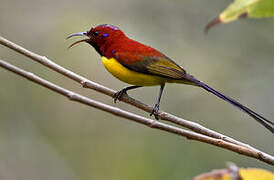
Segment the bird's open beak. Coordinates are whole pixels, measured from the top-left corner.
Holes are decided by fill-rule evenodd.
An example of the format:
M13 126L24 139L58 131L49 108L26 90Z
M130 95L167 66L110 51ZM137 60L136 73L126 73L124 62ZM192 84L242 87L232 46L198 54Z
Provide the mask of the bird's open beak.
M79 33L74 33L68 36L66 39L68 39L74 36L87 36L87 32L77 32Z
M68 39L75 36L87 36L87 32L81 32L77 33L74 33L68 36L66 39ZM87 39L85 39L77 41L70 45L69 48L70 48L75 45L82 42L88 42L89 38Z

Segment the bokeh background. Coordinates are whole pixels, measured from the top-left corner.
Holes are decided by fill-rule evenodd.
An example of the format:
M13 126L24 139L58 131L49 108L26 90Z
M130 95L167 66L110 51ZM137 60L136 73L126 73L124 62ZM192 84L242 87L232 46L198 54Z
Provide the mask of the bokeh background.
M226 7L232 1L224 0L197 0L193 1L163 0L108 0L73 1L69 0L50 1L36 0L0 0L0 35L37 53L46 56L61 65L94 81L117 90L127 85L112 77L102 66L99 55L88 44L83 44L69 50L66 48L75 40L65 40L66 36L75 32L86 31L92 26L107 23L119 26L130 37L152 46L168 55L189 72L204 82L247 105L270 119L274 120L274 70L274 52L273 19L257 20L242 20L225 25L220 25L210 30L208 36L203 32L205 25ZM197 174L217 168L223 168L228 160L242 167L255 167L273 170L271 166L250 158L206 144L197 142L146 127L77 103L72 102L61 96L5 70L0 67L0 179L11 180L15 179L28 180L64 179L68 180L83 179L110 179L114 180L129 179L190 179ZM201 89L184 85L168 84L162 99L161 109L186 119L191 120L252 145L274 155L273 136L251 118L230 105ZM112 99L91 90L82 88L76 83L0 45L0 58L64 87L105 103L114 105ZM150 87L129 92L132 96L148 104L154 105L159 87ZM148 114L119 102L116 106L148 117Z

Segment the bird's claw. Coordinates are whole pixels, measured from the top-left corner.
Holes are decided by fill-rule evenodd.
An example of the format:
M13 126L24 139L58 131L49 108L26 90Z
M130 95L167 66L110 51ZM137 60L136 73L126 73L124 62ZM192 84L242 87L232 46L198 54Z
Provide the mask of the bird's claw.
M128 93L125 92L127 91L123 89L119 91L118 91L113 95L114 101L114 103L116 103L118 99L119 101L123 95Z
M153 109L150 115L150 116L154 115L155 119L158 120L159 120L158 114L159 108L159 104L156 104Z

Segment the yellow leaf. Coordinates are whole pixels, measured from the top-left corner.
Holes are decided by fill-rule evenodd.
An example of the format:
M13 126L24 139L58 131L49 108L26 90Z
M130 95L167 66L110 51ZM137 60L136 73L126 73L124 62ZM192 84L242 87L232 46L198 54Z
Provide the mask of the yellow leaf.
M227 23L241 18L257 18L270 17L274 16L274 0L236 0L228 6L220 15L209 23L206 27L206 31L210 30L209 29L217 24L223 23Z
M250 168L246 168L248 169L241 168L239 171L240 176L242 179L243 180L274 180L274 174L268 171L262 169Z

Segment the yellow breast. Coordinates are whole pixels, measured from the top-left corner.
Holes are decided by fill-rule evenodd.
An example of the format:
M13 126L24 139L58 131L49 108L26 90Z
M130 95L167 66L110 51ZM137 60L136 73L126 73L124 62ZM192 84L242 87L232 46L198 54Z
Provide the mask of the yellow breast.
M140 73L130 70L119 63L116 59L112 58L108 59L107 58L103 56L102 59L102 61L106 69L114 76L120 80L129 84L140 86L151 86L160 85L168 81L166 78L159 77L157 76L144 74Z

